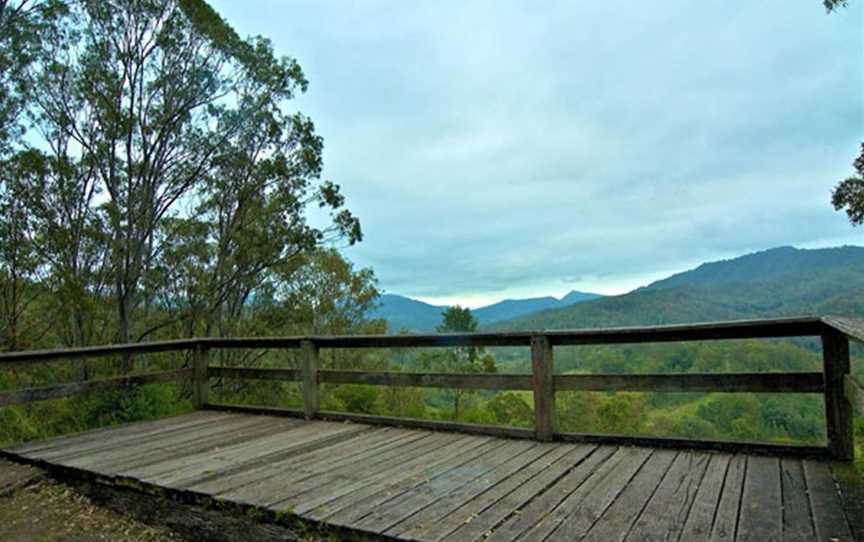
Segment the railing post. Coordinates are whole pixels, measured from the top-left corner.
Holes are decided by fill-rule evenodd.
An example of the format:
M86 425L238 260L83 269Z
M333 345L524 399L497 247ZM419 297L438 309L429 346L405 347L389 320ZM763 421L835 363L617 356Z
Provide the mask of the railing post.
M302 367L301 365L304 413L307 418L314 418L317 414L319 410L318 368L318 347L310 340L302 340L301 345Z
M193 353L193 405L195 409L201 409L207 404L209 385L208 367L209 365L209 349L200 342L196 344Z
M852 406L845 396L844 387L845 376L850 372L850 364L849 341L845 335L836 329L826 327L822 333L823 364L825 393L825 401L828 445L830 452L834 458L843 461L852 461L854 453L853 419Z
M555 398L553 372L553 348L547 336L536 335L531 337L532 376L535 420L535 433L537 440L548 441L552 440L555 431L554 426L554 418Z

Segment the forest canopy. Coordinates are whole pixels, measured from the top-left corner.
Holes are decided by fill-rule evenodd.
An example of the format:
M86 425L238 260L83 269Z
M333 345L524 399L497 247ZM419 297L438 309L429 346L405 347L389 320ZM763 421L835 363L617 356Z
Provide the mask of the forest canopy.
M359 220L347 209L339 185L321 179L323 143L310 118L291 110L291 100L309 84L296 60L276 54L267 38L241 39L207 3L199 0L117 1L110 2L44 0L0 3L0 82L3 86L0 192L3 297L1 347L12 350L42 345L73 346L110 342L136 342L161 336L232 335L244 327L245 316L266 300L283 302L278 294L329 258L315 252L362 240ZM312 225L307 215L312 207L328 213L328 222ZM364 270L359 276L374 285L372 273Z
M349 210L339 185L321 177L323 141L310 118L295 109L293 98L308 90L308 81L296 59L277 53L266 37L242 37L203 0L0 0L0 351L69 347L207 336L382 332L385 324L365 317L379 295L373 270L356 268L338 250L363 240L359 219ZM24 408L2 408L3 441L161 414L188 407L189 386L160 384L121 393L97 393L85 398L44 402ZM86 360L27 371L0 370L0 388L6 389L82 380L190 363L175 356L122 356L107 364ZM248 353L219 356L222 363L251 365L262 361Z

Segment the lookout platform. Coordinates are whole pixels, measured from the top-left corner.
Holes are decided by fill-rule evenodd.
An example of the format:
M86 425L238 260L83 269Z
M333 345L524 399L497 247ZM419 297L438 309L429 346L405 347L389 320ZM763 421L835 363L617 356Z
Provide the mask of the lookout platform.
M0 369L119 355L125 358L154 354L183 363L162 365L163 371L0 391L0 408L108 390L128 391L136 386L181 381L196 411L187 414L33 442L0 451L0 456L68 475L214 505L268 514L391 539L434 541L715 540L760 541L789 540L834 542L864 539L864 484L854 474L854 411L864 413L864 379L853 369L849 342L864 343L864 318L807 317L642 327L527 332L401 335L205 338L0 354ZM824 443L810 444L569 433L556 426L556 393L589 392L785 393L819 395L824 405ZM823 364L808 371L765 370L758 372L561 374L555 371L554 352L560 346L625 344L799 338L821 351ZM533 396L533 428L492 426L328 411L320 409L320 386L344 384L474 390L517 390ZM378 349L458 348L475 346L523 348L530 357L530 374L465 374L346 370L322 366L320 351ZM302 393L302 410L215 404L208 394L211 381L251 380L295 382ZM275 362L262 367L230 365L210 352L292 351L291 363Z
M49 467L72 470L125 485L168 490L298 515L302 519L402 540L444 541L701 540L796 540L853 541L853 532L829 461L786 457L634 446L546 442L459 433L202 409L188 414L56 438L5 450L5 456Z

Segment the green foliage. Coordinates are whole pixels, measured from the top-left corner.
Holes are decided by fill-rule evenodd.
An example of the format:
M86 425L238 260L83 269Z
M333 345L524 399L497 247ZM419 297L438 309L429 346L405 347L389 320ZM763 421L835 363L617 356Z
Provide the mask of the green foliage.
M1 0L0 5L0 159L4 159L8 153L21 146L26 128L23 121L29 104L27 99L33 91L32 81L26 76L27 71L36 63L45 59L46 52L43 42L44 35L56 27L59 19L67 13L67 4L62 0Z
M602 404L598 410L600 429L602 433L615 432L625 434L635 434L640 432L640 416L645 411L646 399L644 394L630 393L626 394L616 394Z
M127 390L117 390L95 393L87 396L38 402L19 406L0 408L0 446L26 441L43 439L54 436L122 423L167 416L190 410L192 405L188 400L178 399L178 390L174 384L152 384Z
M0 162L0 283L3 287L0 291L0 347L4 350L15 350L31 347L45 331L44 323L36 321L28 309L45 290L35 285L42 277L39 260L36 255L36 241L34 237L34 219L27 205L29 180L41 174L41 163L36 152L19 152L10 159Z
M760 428L764 426L764 421L759 410L759 405L754 397L746 395L719 398L715 398L704 403L698 407L697 414L720 430L724 434L731 435L735 438L745 440L755 440Z
M437 328L438 333L457 332L473 332L477 330L478 322L469 308L463 308L458 305L454 305L446 309L442 314L442 322Z
M534 422L532 406L528 403L522 395L510 392L506 392L496 394L484 404L488 410L495 425L526 427L532 427Z
M111 390L91 396L82 398L76 398L73 402L74 408L79 409L82 413L80 420L85 427L101 427L145 419L163 417L179 411L191 408L191 403L186 402L182 405L175 403L176 391L172 385L153 385L120 390Z
M328 410L367 414L374 414L382 411L379 392L374 386L360 385L345 385L336 387L331 391L325 393L322 399L322 409Z
M417 418L419 419L428 417L427 408L427 403L425 390L414 388L385 387L379 390L381 397L381 414L398 417L411 418Z
M613 434L639 434L645 432L647 394L637 393L603 394L591 393L561 392L556 398L556 413L560 430L567 432Z
M50 332L45 342L73 346L194 335L232 335L242 330L248 306L258 298L276 295L297 274L327 258L312 253L336 242L356 243L363 238L358 219L347 210L339 185L321 178L323 142L309 117L289 112L289 101L308 84L296 60L275 53L271 43L262 37L242 38L203 0L108 1L36 0L29 2L0 2L0 241L0 279L3 289L0 349L27 348ZM59 315L35 331L29 317L36 293ZM310 206L329 216L330 220L307 221ZM328 264L331 268L342 262L337 254ZM372 276L358 278L364 285Z
M352 264L334 250L320 250L303 255L290 270L283 271L282 279L273 295L281 301L280 306L291 308L290 312L280 317L272 313L268 317L288 320L284 325L288 325L299 334L351 334L385 332L385 322L366 318L373 308L379 293L375 277L371 269L355 270Z
M580 433L591 432L599 432L600 425L599 410L603 400L600 395L592 393L561 392L556 394L556 414L557 418L556 425L559 431Z
M701 439L706 439L717 438L718 433L716 427L708 421L700 417L688 414L684 414L679 416L673 415L666 415L660 414L655 417L653 426L657 434L685 436L688 438Z
M854 225L861 225L864 221L864 143L861 143L861 155L853 162L855 173L850 177L840 182L835 188L832 194L832 204L836 210L845 210L850 221ZM829 2L826 0L826 8ZM835 6L838 2L834 2Z
M469 374L474 373L493 373L497 372L494 356L485 352L484 348L470 346L468 347L459 347L422 353L419 358L419 364L424 370L433 372ZM457 305L448 308L442 314L442 323L437 329L439 333L456 332L471 332L476 331L478 322L469 309ZM452 406L451 418L455 420L460 419L463 403L466 398L476 393L471 390L454 389L443 392Z
M823 4L827 12L832 12L836 10L841 7L848 7L848 0L823 0Z

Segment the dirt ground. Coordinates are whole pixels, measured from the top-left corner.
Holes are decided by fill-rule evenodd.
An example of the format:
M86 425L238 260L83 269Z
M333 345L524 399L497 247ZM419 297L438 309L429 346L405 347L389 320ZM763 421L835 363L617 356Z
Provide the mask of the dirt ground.
M101 541L124 542L185 542L187 538L169 528L152 526L123 513L99 505L73 487L53 479L40 469L0 459L0 542L62 541L67 542L92 542ZM278 535L266 539L299 540L303 542L340 542L344 537L309 530L300 534L289 531L290 537ZM245 540L258 539L255 531L245 530ZM201 532L195 531L195 539L201 539ZM351 540L367 540L364 538L351 538Z
M0 497L0 540L8 542L57 541L83 542L114 541L170 542L183 540L172 533L151 527L135 520L96 506L87 499L66 486L47 479L41 479L7 492L5 496Z

